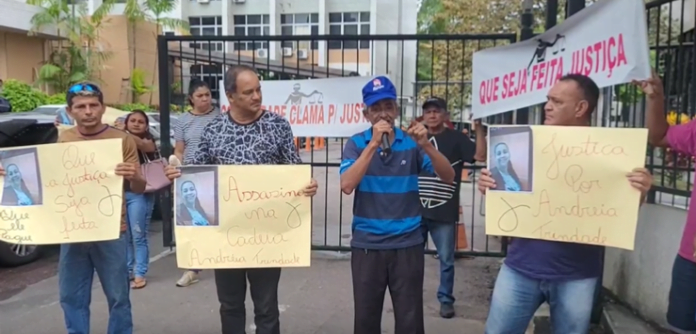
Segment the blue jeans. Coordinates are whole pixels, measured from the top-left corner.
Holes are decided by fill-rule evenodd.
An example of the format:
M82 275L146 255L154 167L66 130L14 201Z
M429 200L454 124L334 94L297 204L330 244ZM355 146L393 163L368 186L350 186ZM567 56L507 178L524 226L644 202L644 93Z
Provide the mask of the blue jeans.
M495 285L485 331L486 334L524 334L536 311L543 302L547 302L550 307L550 317L553 334L586 334L589 329L594 297L594 293L598 278L591 278L563 281L551 281L531 279L504 265L500 269Z
M64 317L68 334L90 334L90 308L92 288L95 270L98 276L105 294L109 310L109 320L106 334L133 334L133 327L131 305L129 297L130 289L126 263L127 240L124 232L119 239L107 241L66 244L61 245L59 260L59 287L60 303L64 313Z
M125 194L127 208L128 236L129 245L127 255L127 261L128 271L136 277L145 277L149 266L149 257L148 232L154 204L154 194L139 194L127 191Z
M437 294L439 302L443 304L453 304L455 300L453 294L454 278L455 272L454 265L455 239L456 227L455 222L444 222L423 218L422 225L424 236L424 240L427 240L427 234L429 231L436 248L440 263L440 283Z

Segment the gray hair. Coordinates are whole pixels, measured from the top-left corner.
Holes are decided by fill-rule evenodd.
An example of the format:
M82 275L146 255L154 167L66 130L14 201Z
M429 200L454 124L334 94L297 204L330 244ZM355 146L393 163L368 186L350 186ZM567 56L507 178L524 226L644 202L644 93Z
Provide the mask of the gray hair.
M238 65L234 65L229 68L226 73L224 78L225 86L225 92L230 93L236 92L237 86L236 82L239 75L240 74L247 71L252 72L258 76L258 73L256 69L252 67L247 65L240 64Z

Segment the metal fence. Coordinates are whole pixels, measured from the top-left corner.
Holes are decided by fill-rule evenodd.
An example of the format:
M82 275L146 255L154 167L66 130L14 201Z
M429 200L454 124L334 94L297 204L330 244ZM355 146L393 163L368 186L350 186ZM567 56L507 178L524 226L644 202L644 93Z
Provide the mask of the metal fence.
M668 122L673 125L688 122L696 117L696 105L694 101L696 94L696 69L693 65L696 61L696 47L694 43L694 27L685 27L686 1L670 0L657 0L646 4L650 58L652 65L663 81L666 95L665 110ZM694 180L693 171L693 158L679 154L660 148L648 147L646 165L654 175L654 186L649 200L654 203L683 208L687 207ZM601 108L594 121L596 126L619 127L645 127L645 98L632 84L625 84L603 89Z
M218 83L229 66L239 64L251 65L258 70L263 80L321 78L364 76L366 81L374 75L387 74L396 85L401 107L399 122L404 126L420 114L420 105L427 96L435 95L448 99L450 110L457 111L451 121L458 123L468 123L468 108L471 95L472 54L478 50L516 42L516 34L492 34L488 35L437 35L277 36L242 37L238 36L160 36L158 42L161 115L174 114L186 107L184 100L189 78L197 77L209 83L216 98L222 93ZM343 137L325 140L325 147L300 151L303 161L313 167L313 176L324 188L313 200L312 250L348 251L351 237L352 197L340 192L338 171L344 143ZM463 182L460 202L463 209L462 219L466 227L468 250L458 250L457 255L504 256L507 243L506 239L485 236L482 200L471 182ZM165 243L173 244L171 218L171 194L164 194L163 199ZM491 122L510 122L512 112L487 120ZM162 133L168 133L170 129L170 117L161 117ZM468 180L474 179L481 166L468 166L472 173ZM171 153L170 143L163 143L163 154ZM264 94L274 94L265 90Z

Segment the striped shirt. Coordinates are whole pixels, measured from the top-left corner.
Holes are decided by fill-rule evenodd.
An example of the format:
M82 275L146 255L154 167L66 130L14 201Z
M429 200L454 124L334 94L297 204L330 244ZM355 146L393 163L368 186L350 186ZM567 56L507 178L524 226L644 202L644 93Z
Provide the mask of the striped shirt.
M201 136L206 125L207 125L221 113L218 108L214 108L211 112L204 114L197 115L189 112L181 115L174 124L174 137L176 142L184 142L183 164L185 165L192 164L195 153L199 146Z
M418 176L422 170L434 173L431 160L415 142L400 129L395 128L395 140L391 147L392 153L384 158L378 153L374 155L364 176L355 190L353 208L352 237L351 246L356 248L373 249L394 249L410 247L423 243L423 236L420 229L422 208L419 197ZM353 165L372 138L372 129L350 137L345 147L340 168L341 175Z

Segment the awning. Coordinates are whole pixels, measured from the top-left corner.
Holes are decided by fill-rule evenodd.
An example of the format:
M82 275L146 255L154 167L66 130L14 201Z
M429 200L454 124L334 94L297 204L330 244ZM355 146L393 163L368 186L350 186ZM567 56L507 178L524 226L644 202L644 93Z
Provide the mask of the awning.
M322 78L341 77L354 75L354 71L329 68L325 67L299 64L299 69L297 62L286 62L284 63L280 61L242 55L235 52L230 52L226 53L215 51L211 51L186 47L182 45L180 48L179 45L169 47L168 56L185 61L215 64L232 65L243 64L253 67L258 70L270 71L278 73L294 74L302 76L317 78Z

